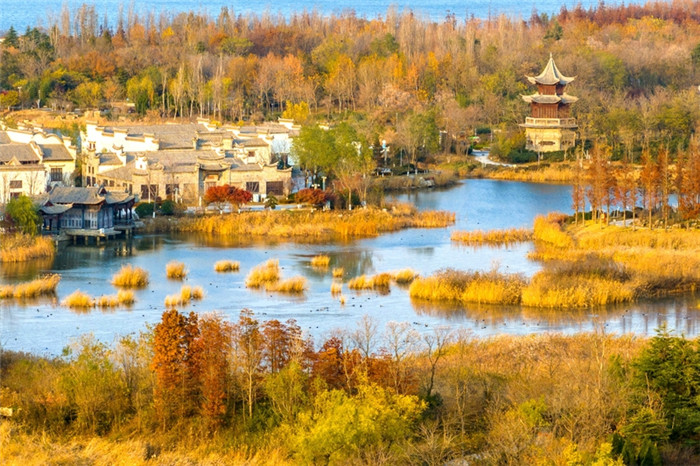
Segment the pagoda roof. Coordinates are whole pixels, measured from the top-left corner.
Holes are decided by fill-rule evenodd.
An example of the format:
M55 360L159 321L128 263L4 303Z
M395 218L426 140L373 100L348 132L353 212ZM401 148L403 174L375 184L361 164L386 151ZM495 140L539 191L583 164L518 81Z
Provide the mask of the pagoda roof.
M550 85L559 84L566 85L573 81L576 77L566 77L559 71L554 61L551 52L549 60L543 71L539 75L534 77L526 76L529 82L533 84Z
M579 99L577 97L566 94L558 95L544 95L537 93L536 94L525 96L521 96L525 102L531 103L550 104L561 103L566 104L570 104L575 102Z

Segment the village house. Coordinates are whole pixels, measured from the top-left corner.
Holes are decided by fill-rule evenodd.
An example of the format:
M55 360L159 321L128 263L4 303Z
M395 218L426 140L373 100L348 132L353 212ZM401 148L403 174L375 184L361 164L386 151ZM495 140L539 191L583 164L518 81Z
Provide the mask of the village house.
M122 191L139 195L142 201L170 199L189 204L199 204L209 187L228 184L250 191L256 199L263 199L268 195L287 195L292 189L292 171L285 163L291 139L299 131L290 124L270 124L260 127L216 127L207 120L198 120L197 123L150 125L127 125L99 126L94 123L88 123L82 140L87 152L83 172L85 186L104 185L108 190Z
M45 196L40 205L39 212L43 219L43 230L57 233L62 233L75 238L80 237L91 237L102 238L116 235L123 231L130 231L133 224L132 208L135 201L134 196L127 193L111 192L102 187L64 187L56 186Z
M69 138L63 138L55 134L46 132L40 129L26 128L19 129L3 128L0 131L0 203L6 203L11 199L23 194L34 197L46 192L50 187L70 185L73 174L76 168L76 151Z

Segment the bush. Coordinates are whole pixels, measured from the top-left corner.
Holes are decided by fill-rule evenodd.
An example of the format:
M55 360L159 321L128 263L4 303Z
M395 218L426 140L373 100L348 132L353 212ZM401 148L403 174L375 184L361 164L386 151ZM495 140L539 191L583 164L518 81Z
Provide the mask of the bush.
M327 194L324 190L309 188L305 188L296 193L295 198L296 202L301 203L306 203L314 205L321 205L325 203L327 199Z
M137 215L141 218L152 216L154 209L154 203L141 202L137 205L134 210Z
M171 200L165 200L161 205L160 209L160 213L163 215L167 216L171 216L175 214L176 210L176 204Z

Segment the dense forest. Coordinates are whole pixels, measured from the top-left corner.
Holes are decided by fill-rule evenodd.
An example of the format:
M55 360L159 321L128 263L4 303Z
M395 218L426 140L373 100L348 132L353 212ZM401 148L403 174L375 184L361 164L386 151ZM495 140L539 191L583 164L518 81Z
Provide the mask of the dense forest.
M577 77L569 92L581 98L572 108L584 139L604 138L617 154L629 145L640 151L644 143L668 143L673 147L686 144L700 118L700 100L696 86L700 83L700 2L676 1L610 7L602 3L591 10L563 8L557 15L534 14L527 20L505 17L459 20L451 15L437 23L408 12L390 8L382 18L366 19L347 13L334 17L304 12L287 17L271 15L236 15L224 8L216 18L192 13L141 17L123 9L111 19L99 19L94 6L85 5L74 11L66 9L48 20L48 30L9 31L1 47L0 80L0 107L37 106L93 108L129 98L139 113L153 117L206 116L225 121L262 120L283 114L301 122L350 120L370 141L379 136L397 147L411 147L412 131L427 121L454 138L465 137L484 127L501 128L501 145L522 145L522 135L514 131L530 110L519 95L531 92L523 76L540 73L551 51L563 73Z
M184 314L169 309L159 323L138 337L123 337L110 347L87 335L66 349L62 357L49 359L4 351L0 360L3 404L19 408L14 422L1 424L4 456L14 461L140 464L150 459L161 464L218 464L222 461L255 464L444 464L451 459L475 464L566 464L570 465L689 464L698 462L700 348L697 342L676 337L663 330L653 339L607 336L603 331L571 337L557 335L479 339L444 328L418 329L409 323L390 323L382 333L370 317L314 346L294 321L260 323L252 312L244 309L235 323L217 314Z

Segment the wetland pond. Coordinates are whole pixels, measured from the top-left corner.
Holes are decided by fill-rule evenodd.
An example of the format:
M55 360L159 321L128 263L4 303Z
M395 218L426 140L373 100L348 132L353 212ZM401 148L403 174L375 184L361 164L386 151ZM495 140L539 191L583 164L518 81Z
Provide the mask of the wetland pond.
M62 348L81 335L91 333L108 344L119 336L137 333L160 321L165 296L177 293L183 284L204 287L205 298L179 309L183 312L219 311L234 322L243 308L251 309L260 321L293 319L319 343L337 329L353 329L364 314L372 317L382 331L388 321L409 322L421 332L442 325L469 330L476 336L507 334L519 335L546 332L578 333L603 328L608 333L650 335L663 323L680 335L695 336L700 335L700 312L697 308L698 297L688 295L657 301L582 310L548 310L486 305L451 306L411 301L406 287L392 286L389 293L347 290L347 281L354 276L411 268L424 276L446 267L464 270L489 270L496 267L503 272L533 275L541 265L526 258L533 244L525 243L502 247L469 247L450 242L451 230L484 230L531 226L536 215L554 211L571 213L571 186L487 180L466 180L453 188L396 195L398 201L414 203L419 209L451 210L457 214L455 226L439 229L410 229L371 238L339 243L254 242L244 245L227 243L226 238L189 235L138 235L131 240L111 241L99 246L62 244L53 260L0 266L0 284L22 282L46 273L59 273L62 277L55 297L26 303L0 302L0 347L44 355L60 355ZM117 293L110 282L113 275L126 263L147 269L151 277L147 288L135 291L136 302L132 307L103 311L97 308L85 313L74 312L59 303L77 288L93 297ZM303 295L295 296L246 289L245 278L251 268L271 258L279 260L283 278L302 275L308 279L309 288ZM331 295L331 268L344 267L343 305ZM185 263L188 276L183 282L165 279L165 264L174 260ZM214 262L224 259L240 261L240 272L215 273ZM327 270L310 267L311 257L324 253L332 258Z

